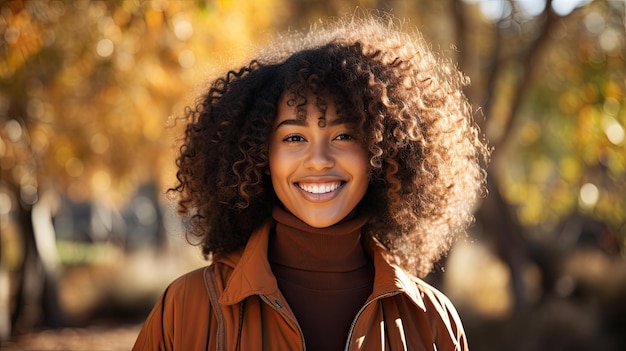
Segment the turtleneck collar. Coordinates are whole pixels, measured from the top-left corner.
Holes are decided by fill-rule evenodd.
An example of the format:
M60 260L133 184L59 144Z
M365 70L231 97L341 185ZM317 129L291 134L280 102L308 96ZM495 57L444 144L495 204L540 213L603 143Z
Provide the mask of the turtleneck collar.
M359 215L326 228L315 228L306 224L290 213L279 207L273 209L272 216L276 222L275 234L270 243L268 255L270 262L301 270L323 272L348 272L361 268L368 263L361 242L361 228L369 220L368 216Z

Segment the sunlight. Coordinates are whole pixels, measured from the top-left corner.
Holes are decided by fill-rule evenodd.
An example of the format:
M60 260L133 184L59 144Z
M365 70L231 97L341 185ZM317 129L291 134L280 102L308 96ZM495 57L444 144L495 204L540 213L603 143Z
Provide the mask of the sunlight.
M484 16L491 20L499 20L507 17L511 15L511 10L509 2L504 0L465 0L466 2L478 4ZM552 8L554 12L560 16L566 16L575 9L588 3L592 0L554 0L552 3ZM522 10L527 15L531 17L537 16L544 11L546 4L546 0L520 0L515 2L518 8Z

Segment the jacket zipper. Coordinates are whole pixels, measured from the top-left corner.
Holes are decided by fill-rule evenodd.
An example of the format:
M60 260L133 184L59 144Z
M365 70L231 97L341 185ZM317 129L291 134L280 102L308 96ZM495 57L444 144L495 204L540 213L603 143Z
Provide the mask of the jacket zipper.
M380 295L376 297L368 302L363 306L361 308L356 315L350 327L347 339L345 346L345 351L349 351L350 344L353 332L356 325L357 321L362 313L367 307L373 303L378 301L384 298L390 297L402 293L398 291L394 291L396 292L391 292Z
M301 339L302 347L303 351L306 351L306 346L302 330L298 323L294 320L290 318L287 314L282 311L282 308L277 307L271 302L269 298L264 295L259 295L262 300L287 320L291 323L297 327Z

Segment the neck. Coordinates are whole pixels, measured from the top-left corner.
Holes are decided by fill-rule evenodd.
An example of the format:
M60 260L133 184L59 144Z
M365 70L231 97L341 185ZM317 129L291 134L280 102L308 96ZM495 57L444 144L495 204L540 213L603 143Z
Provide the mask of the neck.
M269 256L271 262L300 270L323 272L346 272L358 269L366 265L368 261L361 246L361 228L369 218L365 216L357 216L327 228L314 228L301 221L291 214L280 208L275 208L272 214L273 218L277 221L275 235L270 245Z

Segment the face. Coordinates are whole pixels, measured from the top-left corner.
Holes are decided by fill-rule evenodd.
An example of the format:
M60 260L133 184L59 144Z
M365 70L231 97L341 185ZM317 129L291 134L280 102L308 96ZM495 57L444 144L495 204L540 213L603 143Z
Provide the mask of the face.
M297 120L295 107L287 105L287 100L284 96L279 104L276 120L270 136L269 153L269 165L273 188L279 199L287 210L312 227L321 228L332 226L348 216L364 196L368 187L369 160L365 147L356 139L353 126L343 122L338 117L334 103L328 100L326 112L322 120L323 112L316 107L315 97L308 96L306 110L306 120Z

